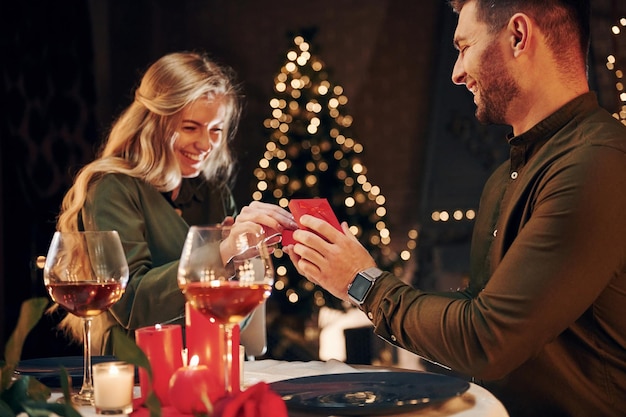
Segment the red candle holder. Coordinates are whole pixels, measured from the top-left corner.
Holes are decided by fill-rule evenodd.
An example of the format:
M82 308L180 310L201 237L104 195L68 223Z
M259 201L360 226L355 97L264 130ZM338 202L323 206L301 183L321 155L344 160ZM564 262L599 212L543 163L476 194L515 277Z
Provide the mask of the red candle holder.
M198 356L200 365L205 365L216 374L218 380L221 386L225 385L224 370L224 361L226 360L223 341L225 337L224 330L217 322L213 322L208 318L194 308L188 303L186 303L186 327L185 334L188 357ZM232 337L232 351L228 353L232 358L232 375L230 375L231 391L234 395L239 392L241 383L240 372L241 367L239 350L240 338L240 329L238 324L233 328Z
M135 331L135 337L137 346L142 350L147 357L150 363L152 371L152 379L151 384L145 369L139 367L139 375L141 395L144 400L146 398L152 389L163 407L169 405L169 381L175 371L183 366L182 353L182 329L180 325L158 325L141 328Z

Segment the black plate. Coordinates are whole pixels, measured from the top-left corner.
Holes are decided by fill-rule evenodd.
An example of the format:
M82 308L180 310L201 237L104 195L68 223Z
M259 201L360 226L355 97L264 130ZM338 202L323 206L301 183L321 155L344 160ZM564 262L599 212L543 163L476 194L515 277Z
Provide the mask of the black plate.
M64 366L69 376L71 376L73 386L78 386L82 385L83 377L83 356L69 356L65 357L56 357L21 360L15 370L15 374L33 376L48 387L60 387L60 367ZM113 356L92 356L92 364L118 360Z
M334 374L295 378L270 384L271 388L281 396L290 410L319 414L333 414L351 416L379 415L404 412L423 407L431 403L448 399L461 394L469 389L469 383L461 379L438 374L407 371L409 372L365 372Z

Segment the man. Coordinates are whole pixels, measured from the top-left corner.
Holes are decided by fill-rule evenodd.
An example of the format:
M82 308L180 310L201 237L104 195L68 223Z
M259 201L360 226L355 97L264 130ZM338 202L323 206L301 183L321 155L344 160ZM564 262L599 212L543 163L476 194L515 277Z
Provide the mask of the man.
M410 287L392 274L378 270L373 259L343 224L343 234L313 216L302 216L301 223L315 233L299 229L294 234L296 244L285 249L300 272L341 299L352 301L367 314L375 326L375 332L392 343L474 378L493 392L513 416L626 416L626 128L599 107L594 93L589 91L586 69L590 27L590 1L558 0L452 0L451 5L459 15L453 43L459 52L451 77L456 84L464 84L473 95L479 121L510 125L510 159L495 171L485 185L473 234L469 288L455 293L428 293Z

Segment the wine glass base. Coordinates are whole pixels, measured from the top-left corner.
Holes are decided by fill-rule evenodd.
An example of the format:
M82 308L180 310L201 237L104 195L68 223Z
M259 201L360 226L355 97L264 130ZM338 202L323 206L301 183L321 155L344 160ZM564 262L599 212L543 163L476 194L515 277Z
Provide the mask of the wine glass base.
M91 396L83 394L77 393L79 394L74 394L70 396L71 403L76 406L94 406L94 398L92 393ZM65 396L60 396L62 397L57 398L55 402L59 404L66 404Z
M93 392L88 392L86 393L81 393L75 394L72 396L72 400L73 404L80 406L93 406L94 404L94 397Z

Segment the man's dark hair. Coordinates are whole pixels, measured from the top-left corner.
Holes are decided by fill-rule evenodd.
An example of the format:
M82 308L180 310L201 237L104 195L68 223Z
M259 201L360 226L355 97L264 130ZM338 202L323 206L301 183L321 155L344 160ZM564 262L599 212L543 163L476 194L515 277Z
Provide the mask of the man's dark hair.
M548 44L556 57L568 61L572 58L567 55L572 49L562 47L576 41L580 47L580 53L585 62L589 51L591 10L590 0L448 0L454 12L459 13L467 2L475 1L478 19L488 25L492 32L496 32L504 28L512 16L518 12L524 13L536 21L538 25L548 38Z

